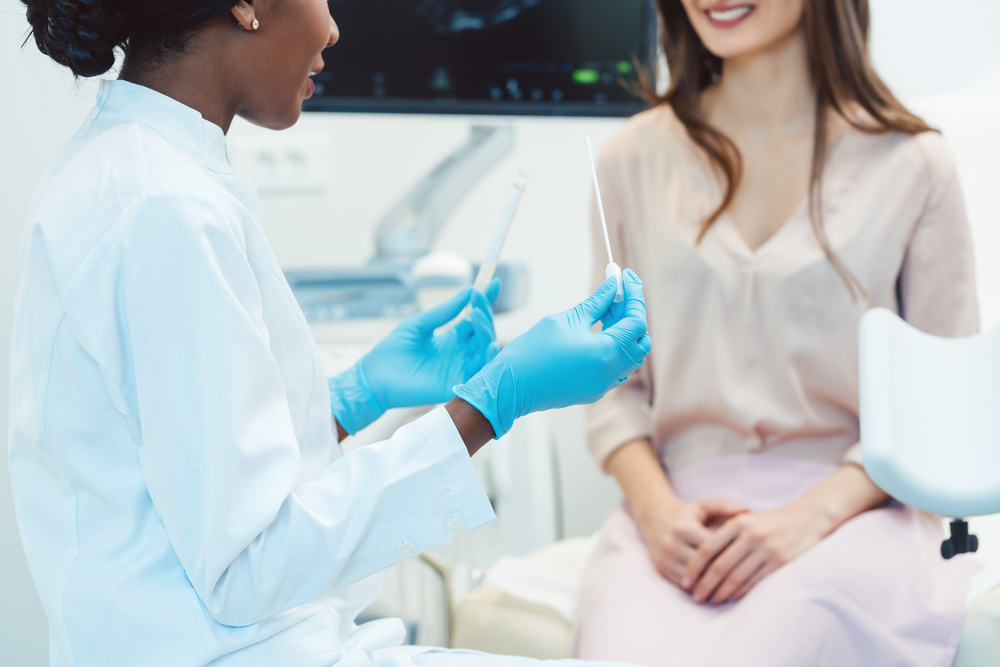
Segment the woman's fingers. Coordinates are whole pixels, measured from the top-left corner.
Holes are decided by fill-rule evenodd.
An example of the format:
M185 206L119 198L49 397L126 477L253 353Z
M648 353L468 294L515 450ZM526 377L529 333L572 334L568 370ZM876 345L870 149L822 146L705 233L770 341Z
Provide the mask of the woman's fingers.
M694 601L700 603L709 599L721 584L745 558L749 556L755 547L742 533L715 557L699 579L692 590L692 597Z
M767 554L758 549L752 549L724 578L717 587L711 599L712 603L719 604L729 601L747 583L754 574L763 567L768 559ZM720 558L726 557L724 553Z
M696 520L682 522L675 530L677 537L692 548L692 552L687 561L693 558L697 548L712 537L712 533L701 523Z
M714 530L735 516L742 514L749 513L748 509L733 501L715 498L709 498L698 502L697 505L701 513L698 519L710 530Z
M661 576L679 587L681 583L686 562L694 552L694 548L684 543L674 540L670 544L662 546L658 550L650 552L651 561Z
M713 519L721 518L726 519L730 518L739 514L748 512L748 509L733 501L716 498L708 498L698 502L699 507L706 513L704 518L706 525L711 524Z
M746 596L757 584L767 576L772 573L781 566L773 561L766 561L736 592L732 597L735 600L740 600Z
M689 589L703 578L711 563L733 542L738 538L743 527L735 521L729 520L698 547L695 554L688 563L685 572L684 587Z

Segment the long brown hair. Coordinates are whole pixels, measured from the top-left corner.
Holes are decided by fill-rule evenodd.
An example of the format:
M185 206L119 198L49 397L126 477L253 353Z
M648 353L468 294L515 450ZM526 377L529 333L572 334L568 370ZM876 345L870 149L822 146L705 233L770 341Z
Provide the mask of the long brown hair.
M874 70L869 57L870 12L868 0L805 0L803 24L807 45L810 71L817 90L815 127L809 196L809 213L815 235L826 256L845 282L853 299L865 294L864 287L833 251L824 228L822 208L822 178L828 151L827 113L831 108L858 130L868 133L900 132L914 134L933 130L924 121L907 110L893 95ZM723 61L708 51L694 29L680 0L657 0L662 23L662 45L669 65L670 83L666 93L657 94L649 79L644 82L646 96L655 105L669 104L694 142L704 150L723 177L725 185L724 195L719 205L704 221L698 239L699 243L709 228L732 203L742 175L742 159L735 143L703 119L699 105L700 94L722 76ZM866 112L867 118L862 118L850 108L856 105Z

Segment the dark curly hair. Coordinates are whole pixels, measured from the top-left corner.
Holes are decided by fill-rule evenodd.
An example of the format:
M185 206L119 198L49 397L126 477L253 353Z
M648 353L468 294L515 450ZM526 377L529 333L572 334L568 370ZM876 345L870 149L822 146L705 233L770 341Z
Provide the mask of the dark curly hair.
M121 48L129 61L153 62L164 59L169 53L183 50L191 31L199 25L231 10L237 3L233 0L22 0L27 9L27 17L34 40L40 51L59 63L70 68L76 76L91 77L106 73L115 64L115 48Z

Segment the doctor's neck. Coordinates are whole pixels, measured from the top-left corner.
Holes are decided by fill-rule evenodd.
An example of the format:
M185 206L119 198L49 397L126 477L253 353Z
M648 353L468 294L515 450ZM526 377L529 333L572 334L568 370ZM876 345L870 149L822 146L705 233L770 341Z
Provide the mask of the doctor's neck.
M234 118L245 104L241 94L242 87L238 67L227 62L231 57L232 50L227 48L225 34L230 31L228 21L212 20L203 26L190 38L183 52L169 54L163 62L132 64L127 58L119 79L152 89L199 112L204 119L218 126L227 134Z

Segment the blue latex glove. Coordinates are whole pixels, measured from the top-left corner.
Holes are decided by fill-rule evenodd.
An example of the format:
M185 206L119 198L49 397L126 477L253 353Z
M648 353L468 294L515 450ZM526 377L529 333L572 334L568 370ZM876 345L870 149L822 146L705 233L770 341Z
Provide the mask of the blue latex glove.
M601 285L592 296L571 310L547 317L508 345L472 379L455 390L456 395L478 409L491 423L496 437L504 436L516 419L532 412L595 402L610 389L623 384L631 373L641 367L651 347L640 280L634 272L627 269L623 276L625 300L615 305L616 282L613 277ZM597 334L590 331L597 320L602 322L603 330Z
M496 299L502 283L494 278L485 296L469 286L442 304L406 319L351 369L328 380L333 415L346 432L354 434L382 415L387 409L444 403L454 397L453 387L470 379L488 362L494 358L498 351L492 317L492 304ZM435 330L454 320L470 302L472 306L469 318L463 320L456 326L435 335Z

